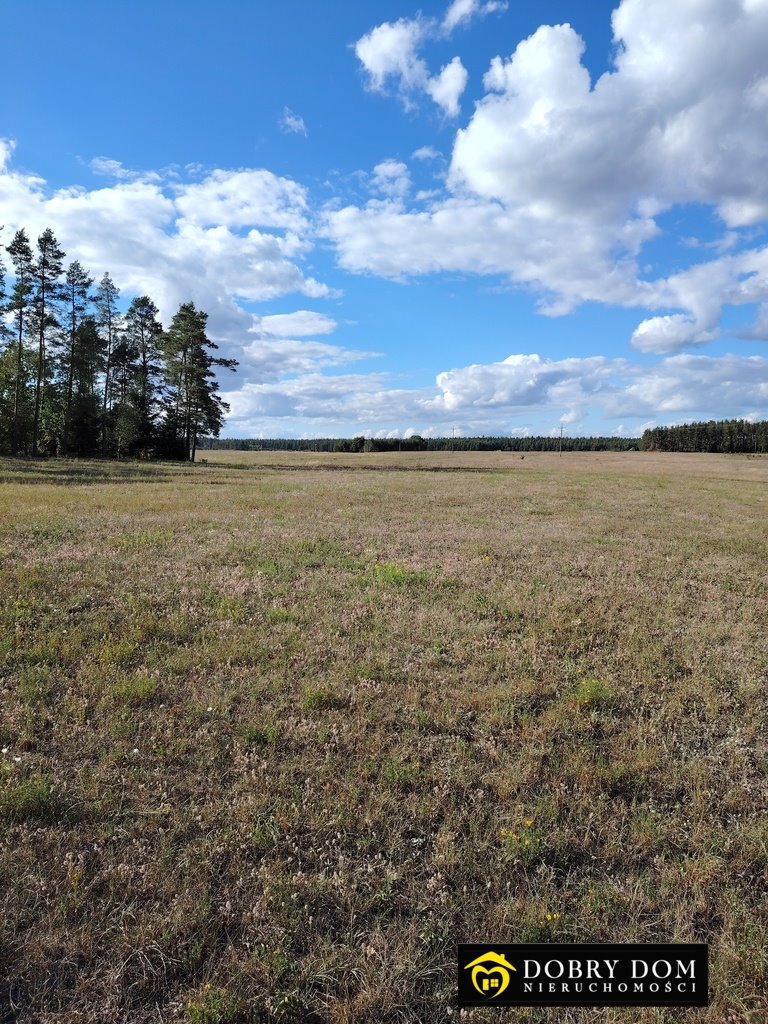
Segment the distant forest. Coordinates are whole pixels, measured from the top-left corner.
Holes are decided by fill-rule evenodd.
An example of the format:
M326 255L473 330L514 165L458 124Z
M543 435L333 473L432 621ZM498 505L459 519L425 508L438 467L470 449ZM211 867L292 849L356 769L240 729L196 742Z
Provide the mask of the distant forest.
M640 438L544 436L519 437L493 436L425 438L417 435L404 439L348 438L284 439L220 439L205 437L200 439L199 448L245 451L269 450L336 452L447 451L504 451L517 452L540 451L630 451L634 450L727 453L751 453L768 451L768 421L750 422L743 420L725 420L649 429Z
M352 438L284 439L226 439L200 438L199 449L250 450L274 450L338 452L445 451L449 450L464 451L558 451L562 442L562 451L621 451L638 449L640 440L611 437L562 437L527 437L486 436L446 438L425 438L417 435L404 439L372 439L361 436Z
M166 331L159 322L157 307L148 295L135 297L124 314L118 309L119 290L106 272L97 286L77 260L64 267L65 256L50 228L41 233L34 250L23 228L6 248L10 263L8 287L4 263L0 259L0 453L24 456L53 455L194 459L198 435L217 436L229 408L219 395L215 367L235 368L237 361L213 356L217 347L206 335L207 314L189 302L181 305Z
M727 453L765 453L768 449L768 420L753 422L735 419L731 420L698 422L670 427L658 427L645 431L642 438L642 446L645 450L659 451Z

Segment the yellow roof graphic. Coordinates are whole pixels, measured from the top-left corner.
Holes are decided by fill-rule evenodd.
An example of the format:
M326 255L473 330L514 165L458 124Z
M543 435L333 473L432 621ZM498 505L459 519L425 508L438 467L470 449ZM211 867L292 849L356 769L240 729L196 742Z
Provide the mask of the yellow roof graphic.
M516 968L510 963L506 959L503 955L491 951L482 955L470 963L465 965L465 969L471 968L484 962L491 961L516 972Z

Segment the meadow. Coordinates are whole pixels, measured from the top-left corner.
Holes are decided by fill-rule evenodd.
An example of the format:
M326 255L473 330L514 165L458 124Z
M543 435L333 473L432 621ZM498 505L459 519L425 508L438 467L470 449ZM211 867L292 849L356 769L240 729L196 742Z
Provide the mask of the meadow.
M626 454L413 453L366 455L212 452L198 465L0 460L0 1021L24 1024L100 1024L298 1022L325 1024L468 1021L755 1024L768 1019L768 857L766 703L768 684L768 457ZM707 1009L456 1010L454 943L496 941L709 942L711 1004Z

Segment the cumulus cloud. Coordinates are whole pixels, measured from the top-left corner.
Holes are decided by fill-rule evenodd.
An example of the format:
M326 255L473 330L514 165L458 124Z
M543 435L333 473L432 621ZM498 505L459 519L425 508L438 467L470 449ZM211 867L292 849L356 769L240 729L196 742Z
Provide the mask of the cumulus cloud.
M698 345L716 338L720 333L718 327L725 306L758 303L768 299L768 247L757 247L692 266L688 269L647 285L643 293L644 302L651 307L675 307L685 309L688 313L654 318L639 325L633 336L632 344L643 351L668 352L678 351L689 345Z
M326 224L344 268L396 277L447 270L500 274L538 290L543 312L559 315L588 300L643 307L660 314L642 322L631 340L641 350L666 354L715 338L724 303L768 302L765 247L736 251L750 240L745 230L768 220L768 176L764 171L764 144L768 94L765 54L768 49L768 2L764 0L686 0L670 5L664 0L622 0L611 18L616 52L613 68L593 82L582 60L585 44L571 25L542 26L508 55L494 56L484 79L485 92L466 125L456 132L445 193L424 210L350 206L332 212ZM659 216L679 203L709 205L728 229L720 258L694 265L668 278L646 279L639 266L644 245L660 233ZM427 30L419 20L409 45L410 84L421 73L418 52ZM455 27L482 5L467 0L450 5L446 23ZM453 109L449 89L442 100Z
M284 314L276 314L254 317L254 325L251 332L262 336L285 337L303 337L331 333L338 327L337 322L325 314L307 310L299 310Z
M493 0L452 0L442 19L426 18L420 15L414 18L402 18L395 22L385 22L373 28L355 43L355 52L366 73L369 87L376 91L384 92L391 84L407 107L412 107L415 96L421 93L430 96L446 117L457 117L460 111L460 99L467 85L468 74L459 56L455 56L436 73L432 75L420 51L428 40L450 36L457 27L466 24L474 18L506 9L507 4Z
M370 86L376 90L383 90L390 80L394 79L406 90L422 88L429 77L425 63L418 53L419 46L427 33L427 23L421 19L401 19L393 23L387 22L375 27L355 43L355 53L368 74Z
M423 210L404 210L399 203L376 203L361 207L352 204L326 212L326 230L335 242L340 265L354 272L371 271L382 276L394 278L445 271L461 271L483 274L502 274L540 289L542 312L561 315L585 300L632 304L638 293L633 259L619 257L610 249L600 228L574 222L569 224L554 222L527 208L510 208L497 201L467 196L437 198ZM646 233L649 238L657 232L654 224L647 224Z
M460 110L459 100L465 89L468 79L468 74L459 57L455 57L442 68L440 73L430 79L426 84L425 89L435 102L443 109L447 116L454 117L458 115Z
M695 322L683 314L676 314L650 318L641 322L632 334L631 343L639 352L662 354L676 352L690 344L701 344L712 339L710 332L698 331Z
M389 159L378 163L374 168L372 182L374 189L386 196L393 198L403 198L410 189L410 177L407 166L400 161Z
M651 416L668 421L670 414L680 413L708 418L743 417L749 410L759 410L760 418L768 418L768 361L765 357L729 355L717 357L681 353L663 360L655 366L636 372L635 380L609 398L605 404L606 415Z
M264 169L245 169L236 171L214 170L201 183L180 185L177 190L175 206L185 220L196 225L221 225L232 228L253 227L283 228L299 234L308 228L306 190L291 179L279 177Z
M498 363L474 365L438 374L436 382L439 393L430 403L430 408L454 413L471 408L502 408L509 410L558 404L571 407L612 389L611 380L625 367L622 362L604 357L578 358L559 360L543 359L537 354L527 355L513 355Z

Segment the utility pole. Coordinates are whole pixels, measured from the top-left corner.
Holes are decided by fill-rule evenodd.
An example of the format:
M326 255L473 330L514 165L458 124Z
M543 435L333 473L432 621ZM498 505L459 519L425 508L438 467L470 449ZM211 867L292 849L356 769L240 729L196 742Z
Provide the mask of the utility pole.
M560 425L559 446L559 457L563 456L562 455L562 448L563 430L563 426L562 421Z

